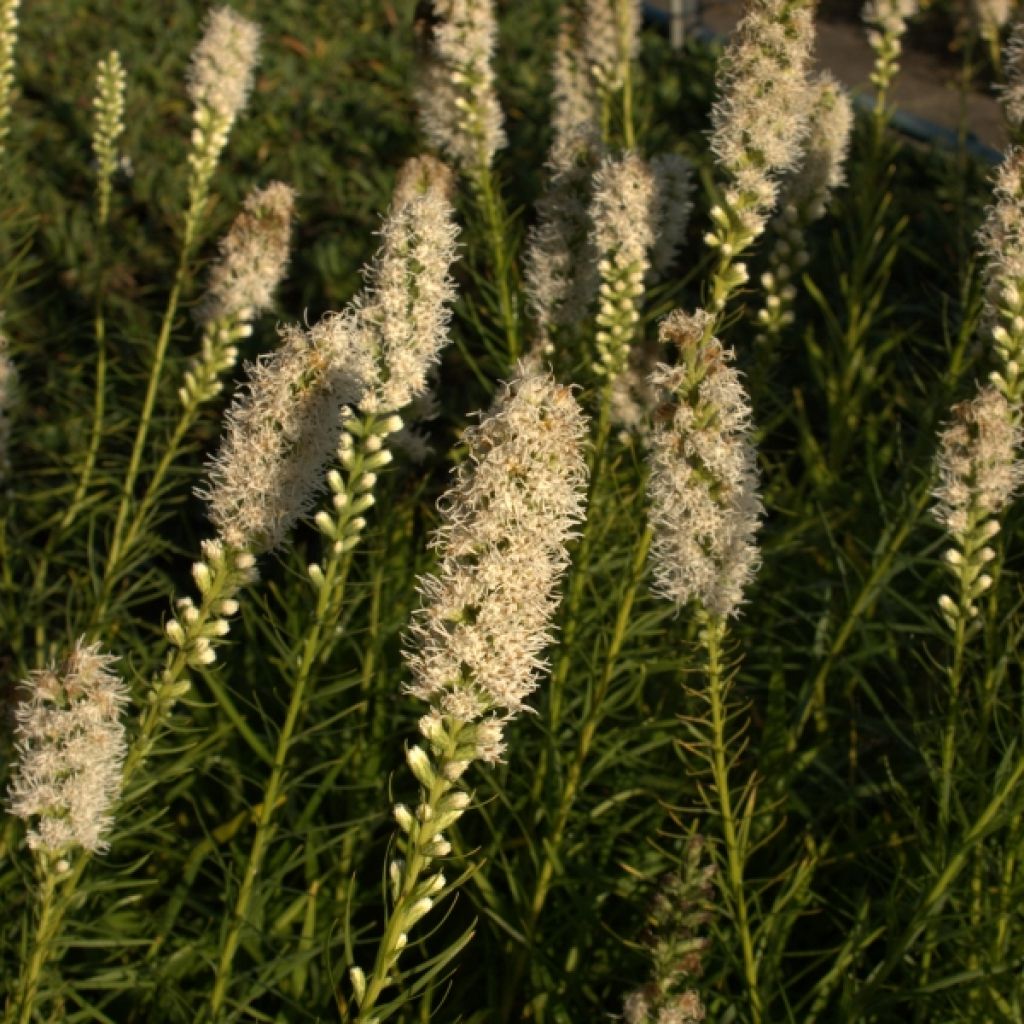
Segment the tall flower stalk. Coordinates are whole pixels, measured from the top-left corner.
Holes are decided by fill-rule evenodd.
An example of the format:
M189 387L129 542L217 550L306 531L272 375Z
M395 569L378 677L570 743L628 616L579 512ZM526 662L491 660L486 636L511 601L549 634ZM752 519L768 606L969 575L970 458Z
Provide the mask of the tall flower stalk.
M890 88L899 70L899 60L902 53L902 41L907 29L907 22L919 12L919 0L868 0L862 11L862 18L867 27L867 40L874 54L874 62L870 80L876 91L873 111L874 143L876 151L881 144L881 138L892 115L890 103Z
M467 433L468 459L457 468L453 485L439 504L442 520L432 542L440 560L436 572L419 580L423 603L412 619L406 656L413 679L407 690L428 706L419 726L427 745L408 748L406 759L421 788L417 808L395 805L394 816L399 828L398 853L389 863L391 910L370 968L350 967L355 1021L381 1021L377 1008L382 992L396 981L396 967L414 926L428 913L449 885L437 864L452 848L444 833L469 807L473 798L460 781L474 760L492 764L503 758L505 725L526 708L525 699L537 686L544 667L540 655L551 639L551 620L558 602L557 587L569 564L567 545L583 517L586 465L581 452L587 422L571 393L546 375L524 375L506 384L487 419Z

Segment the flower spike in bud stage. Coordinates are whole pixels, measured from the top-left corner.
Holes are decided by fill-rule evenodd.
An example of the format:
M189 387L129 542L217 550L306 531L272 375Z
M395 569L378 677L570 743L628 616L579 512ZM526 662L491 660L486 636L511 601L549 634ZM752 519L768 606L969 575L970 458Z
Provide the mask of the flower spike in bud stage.
M104 837L112 825L111 812L121 793L125 738L121 713L129 698L126 686L111 668L117 658L102 652L99 644L86 645L83 637L60 667L33 672L24 685L28 694L16 711L17 759L9 791L11 813L33 823L28 832L28 846L49 855L64 855L79 847L90 852L103 852L107 846Z
M471 795L458 786L471 761L497 762L503 754L503 723L523 710L544 666L540 654L550 639L557 586L569 563L567 544L582 519L586 469L581 447L586 430L585 418L570 391L557 385L550 375L522 375L506 386L482 424L467 431L468 458L455 470L453 485L440 501L441 523L431 542L440 560L435 574L420 578L421 608L414 615L407 642L407 660L414 679L407 691L428 703L419 728L427 746L409 749L406 760L420 784L421 801L414 811L401 804L395 808L400 854L389 866L393 907L371 971L350 970L359 1022L370 1022L381 992L393 982L397 964L412 927L431 910L447 883L432 863L451 849L443 834L470 807Z
M106 58L100 60L97 68L96 95L93 102L95 117L92 145L97 167L98 221L102 225L108 220L112 181L118 160L117 143L124 130L125 89L126 77L119 53L113 49Z
M749 403L738 374L731 364L732 353L706 331L713 318L703 310L691 315L676 310L661 323L661 340L678 348L677 366L659 364L649 379L661 397L650 442L649 516L654 533L651 557L657 592L681 606L695 600L706 612L721 619L737 614L744 591L760 560L754 538L763 512L758 490L758 477L752 440Z
M17 40L20 0L0 0L0 153L4 148L3 144L8 132L12 95L14 83L14 51Z
M902 50L902 40L907 28L907 22L917 14L920 6L918 0L868 0L862 11L862 18L868 27L867 36L868 42L875 54L874 68L870 78L877 91L875 113L876 118L883 120L888 117L887 105L888 91L899 68L899 60Z

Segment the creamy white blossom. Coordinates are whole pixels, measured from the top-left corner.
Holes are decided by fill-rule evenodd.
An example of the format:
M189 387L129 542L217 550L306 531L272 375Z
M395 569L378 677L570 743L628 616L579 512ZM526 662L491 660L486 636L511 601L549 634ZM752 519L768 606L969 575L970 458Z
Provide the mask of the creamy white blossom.
M199 309L200 319L211 320L226 317L253 318L272 306L274 292L284 275L288 262L295 195L292 187L280 182L273 182L264 188L254 189L247 195L241 212L220 244L220 259L211 270L207 294Z
M426 391L429 373L449 339L448 326L456 292L450 270L456 254L457 229L454 210L448 197L451 186L451 172L436 160L419 158L409 162L399 176L393 201L380 231L382 244L372 263L364 270L365 287L353 303L354 321L360 344L372 358L373 369L366 374L368 388L360 402L363 411L377 414L398 411Z
M707 612L723 618L737 613L744 591L760 561L754 538L763 512L758 490L758 476L752 440L749 402L729 351L715 337L707 337L711 316L702 310L691 316L677 310L661 323L661 339L678 349L677 365L658 364L650 379L661 398L650 439L649 518L654 533L651 559L657 592L681 606L695 599Z
M764 219L776 203L779 175L795 167L800 157L800 147L807 131L809 90L807 80L814 34L812 5L804 0L751 0L721 58L716 79L718 97L712 108L711 150L730 183L724 198L729 209L739 218L746 233L755 238L763 229Z
M583 40L589 24L580 9L580 4L566 3L563 8L563 17L556 46L552 72L552 140L548 154L548 168L553 177L569 172L581 164L588 164L601 149L601 103L588 62Z
M639 32L642 21L642 4L637 0L582 0L583 31L582 36L584 57L596 88L609 92L622 88L628 63L635 58L639 49Z
M437 570L420 578L421 608L414 614L407 639L406 659L413 677L409 692L429 703L439 715L463 723L489 721L491 734L483 760L498 760L502 749L500 722L522 711L544 668L542 653L551 638L551 620L558 601L557 586L569 563L567 544L583 517L586 464L581 451L587 422L571 392L547 374L520 376L503 388L490 415L465 433L469 456L456 468L452 485L439 503L441 522L430 543L439 557Z
M9 130L9 122L14 81L14 54L18 33L20 0L0 0L0 152L3 148L3 142Z
M493 0L432 0L434 22L431 28L430 57L422 70L417 92L421 124L428 138L466 174L476 176L491 167L495 153L506 144L501 107L497 95L492 62L497 40L497 24Z
M91 852L102 852L108 846L104 839L112 824L111 812L121 792L125 739L121 713L129 698L126 686L111 668L117 659L102 652L99 642L88 646L82 637L61 667L32 672L24 684L25 696L16 711L16 761L9 790L10 812L31 824L26 835L30 848L52 854L65 853L77 846Z
M669 153L653 156L649 162L655 185L655 197L651 220L655 236L650 256L650 271L653 279L661 279L672 266L685 236L693 206L692 199L694 188L692 163L680 154Z
M1021 430L1005 397L993 387L985 387L971 400L954 406L954 419L942 432L936 462L940 482L933 492L936 501L935 518L954 535L963 535L986 519L998 516L1024 481L1024 466L1018 456L1021 439Z
M204 35L193 51L188 78L188 93L197 110L208 110L229 129L246 103L251 89L261 35L259 26L225 5L211 11L207 17Z

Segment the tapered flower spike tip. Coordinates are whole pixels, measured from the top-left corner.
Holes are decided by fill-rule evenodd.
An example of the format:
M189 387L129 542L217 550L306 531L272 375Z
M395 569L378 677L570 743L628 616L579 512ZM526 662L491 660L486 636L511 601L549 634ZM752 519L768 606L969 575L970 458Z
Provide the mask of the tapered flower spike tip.
M433 714L465 723L483 720L492 723L485 748L476 753L485 762L499 759L502 748L500 722L522 712L544 668L541 654L550 641L558 584L569 564L567 544L584 516L586 464L581 450L587 422L571 392L545 373L517 377L503 388L490 415L466 433L469 457L456 468L452 485L439 503L442 521L430 544L438 553L438 569L418 581L422 602L412 621L406 643L406 659L414 679L407 691L430 704Z
M208 293L197 313L203 321L232 316L250 319L271 308L274 293L286 270L289 254L295 195L292 187L280 182L273 182L264 188L252 190L245 199L242 210L220 244L221 260L211 269Z
M225 5L211 11L207 17L204 35L193 51L188 77L188 94L196 108L206 108L230 126L245 106L251 90L261 35L260 27Z
M1006 118L1012 127L1019 129L1024 123L1024 10L1016 18L1003 51L1003 62L1005 78L1005 84L997 88Z
M99 643L87 645L82 638L62 666L32 673L24 684L26 695L16 712L17 758L9 791L11 813L31 823L26 837L30 848L52 855L63 854L79 847L91 852L102 852L108 847L104 837L112 825L111 812L120 795L125 742L121 713L128 700L127 688L112 668L117 659L103 652Z
M755 538L763 512L758 490L758 474L752 440L749 402L729 351L707 333L714 319L703 310L691 315L676 310L661 323L661 340L680 349L678 365L658 364L649 380L661 399L650 441L648 494L653 535L651 557L656 592L680 606L696 600L709 614L724 618L738 613L746 588L760 563Z

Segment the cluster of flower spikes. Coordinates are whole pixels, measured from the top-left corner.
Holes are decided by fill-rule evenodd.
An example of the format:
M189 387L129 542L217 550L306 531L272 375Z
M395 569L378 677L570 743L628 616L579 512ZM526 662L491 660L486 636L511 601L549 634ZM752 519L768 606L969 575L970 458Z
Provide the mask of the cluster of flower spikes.
M111 668L117 658L102 652L99 643L87 645L82 637L60 667L32 672L24 684L25 695L16 712L16 748L18 756L9 788L10 812L33 825L26 832L29 848L58 859L58 868L66 868L75 847L96 853L107 849L104 837L113 823L111 812L121 793L125 735L120 713L129 700L126 686Z
M715 277L715 292L710 301L713 312L720 313L729 294L747 280L746 267L734 259L762 233L779 194L779 176L795 167L800 157L800 147L808 129L808 75L814 36L811 0L752 0L721 58L716 82L719 95L712 109L711 149L728 182L720 201L711 210L713 226L704 241L718 252L720 265Z
M238 343L252 334L252 320L272 306L274 293L287 268L295 194L289 185L273 181L266 187L252 190L245 199L242 210L220 245L221 259L212 269L206 295L197 308L197 316L203 326L200 355L186 372L179 397L184 406L191 407L210 400L222 390L222 376L235 367L238 357Z
M813 79L813 99L809 113L809 131L803 146L803 157L799 166L784 180L779 212L773 220L775 239L769 257L769 267L760 278L766 297L765 305L758 311L757 320L762 332L756 340L764 341L779 334L782 329L793 321L792 303L796 293L792 279L810 260L807 244L809 226L823 217L832 191L844 184L846 163L853 121L853 109L849 96L840 84L826 71Z
M658 364L650 379L660 398L650 438L648 493L653 534L651 559L657 592L680 606L694 600L709 614L723 619L738 612L745 588L760 562L755 537L763 511L759 494L755 453L752 445L749 401L736 370L730 364L732 356L712 334L714 315L702 310L689 316L678 309L661 323L660 340L677 348L677 365Z
M936 500L934 515L951 536L954 545L944 553L945 562L958 581L959 598L944 594L939 599L940 612L951 629L976 618L979 612L975 602L991 585L992 579L984 569L996 556L988 543L1000 530L999 516L1024 481L1024 466L1018 457L1022 437L1019 417L1005 396L993 386L979 390L973 399L955 406L952 423L941 432L936 460L939 483L933 493Z
M875 55L875 63L869 80L883 94L887 91L899 69L899 60L902 50L902 39L906 31L908 21L918 13L920 0L868 0L862 10L862 18L868 27L867 40Z
M497 41L497 23L493 0L431 0L431 17L426 20L424 29L429 35L429 55L422 70L417 95L421 125L430 142L472 180L491 167L496 152L506 144L502 113L496 90L493 57Z
M711 919L715 866L702 864L704 839L696 833L687 843L681 870L665 876L661 881L647 914L647 931L643 943L652 962L651 980L625 997L623 1016L627 1024L698 1024L706 1019L706 1011L699 993L694 985L702 976L708 941L698 933Z
M337 489L335 477L325 478L325 466L334 455L355 477L353 498L367 508L374 478L369 476L390 459L381 441L403 425L397 410L425 390L427 373L447 339L448 305L455 294L449 271L455 256L454 212L447 198L449 175L436 161L417 160L405 168L381 232L384 243L367 270L365 288L346 310L326 315L311 328L285 327L280 348L248 367L248 383L227 413L227 426L220 450L210 466L208 486L200 494L208 501L212 521L227 544L259 552L282 546L296 521L312 509L325 483L334 491L332 501L347 530L358 532L363 522ZM352 441L365 442L368 451L355 450ZM334 543L350 543L348 534Z

